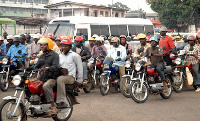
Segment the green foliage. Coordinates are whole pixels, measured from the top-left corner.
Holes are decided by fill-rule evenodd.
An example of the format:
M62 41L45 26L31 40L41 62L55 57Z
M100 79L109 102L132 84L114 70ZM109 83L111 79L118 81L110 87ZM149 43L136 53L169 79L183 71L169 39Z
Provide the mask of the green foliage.
M114 3L113 5L108 4L109 7L117 8L121 8L126 10L127 11L131 9L126 5L125 5L120 2L116 2L118 3Z
M160 19L162 24L163 24L167 27L171 29L173 29L177 28L177 24L181 24L184 26L192 25L193 24L198 25L199 23L200 17L199 19L200 9L200 0L148 0L148 2L153 10L158 13L159 19Z

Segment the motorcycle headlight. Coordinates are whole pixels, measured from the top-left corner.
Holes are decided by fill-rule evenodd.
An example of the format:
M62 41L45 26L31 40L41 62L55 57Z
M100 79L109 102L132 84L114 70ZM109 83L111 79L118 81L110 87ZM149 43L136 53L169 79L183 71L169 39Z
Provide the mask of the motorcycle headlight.
M140 71L141 67L140 63L136 63L135 69L136 71Z
M4 58L3 57L2 62L5 66L8 62L8 59L7 58Z
M21 81L21 79L20 75L15 75L13 78L13 84L16 86L20 85Z
M129 68L131 64L130 61L126 61L125 67L126 66L128 68Z
M174 60L176 61L174 62L176 65L180 65L181 64L181 60L182 59L178 58Z
M104 64L104 68L107 69L109 69L109 64Z

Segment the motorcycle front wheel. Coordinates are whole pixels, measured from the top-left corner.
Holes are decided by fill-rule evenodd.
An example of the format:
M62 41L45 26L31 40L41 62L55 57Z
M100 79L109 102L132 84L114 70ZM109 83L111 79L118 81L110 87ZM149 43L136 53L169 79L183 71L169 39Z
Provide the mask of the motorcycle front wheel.
M160 95L163 99L169 99L171 97L172 91L172 84L170 78L168 76L166 77L168 80L168 84L165 82L166 83L168 88L168 92L166 93L161 92Z
M177 74L179 75L175 75L171 78L173 78L173 88L176 93L180 93L182 91L184 83L183 80L184 76L182 74L182 80L181 77L181 73Z
M123 77L120 82L120 88L121 92L125 97L130 98L130 95L129 90L130 84L131 82L130 77Z
M12 121L10 120L17 121L26 121L27 119L26 114L25 110L26 112L25 105L24 107L22 103L21 102L17 109L15 113L15 115L12 115L14 110L16 106L17 105L15 100L5 100L1 103L0 108L0 121L9 121L7 120Z
M90 92L92 88L92 82L93 80L91 74L88 74L88 80L87 84L83 86L83 89L85 93L90 93Z
M139 91L141 84L142 83L138 80L139 81L132 81L129 89L131 90L129 91L130 93L131 98L137 103L144 103L148 98L149 94L149 90L147 84L145 83L142 84L142 89L143 90Z
M58 113L57 113L56 117L52 117L54 121L66 121L71 117L73 110L73 103L71 95L67 94L66 93L67 103L68 107L63 109L58 109Z
M110 86L109 82L109 78L108 80L107 75L104 75L100 77L100 91L103 96L107 95L109 91Z
M0 74L0 87L1 91L6 92L8 90L9 86L9 82L10 81L6 80L6 74Z

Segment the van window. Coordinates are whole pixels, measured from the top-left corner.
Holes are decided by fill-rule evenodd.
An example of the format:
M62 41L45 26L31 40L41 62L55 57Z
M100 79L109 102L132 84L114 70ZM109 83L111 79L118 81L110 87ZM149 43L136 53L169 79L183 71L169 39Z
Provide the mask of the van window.
M114 36L127 35L128 35L127 28L127 26L125 25L110 25L111 35Z
M153 35L154 34L154 30L152 25L145 25L145 33L151 33Z
M80 36L84 36L87 41L88 39L88 33L87 29L77 29L77 34L75 35Z
M92 35L96 34L100 36L100 35L104 35L108 37L109 35L109 29L108 25L93 25L89 26L91 27L91 35Z
M135 35L137 33L135 32L142 33L144 32L144 26L139 26L129 25L128 28L129 28L129 32L131 35Z

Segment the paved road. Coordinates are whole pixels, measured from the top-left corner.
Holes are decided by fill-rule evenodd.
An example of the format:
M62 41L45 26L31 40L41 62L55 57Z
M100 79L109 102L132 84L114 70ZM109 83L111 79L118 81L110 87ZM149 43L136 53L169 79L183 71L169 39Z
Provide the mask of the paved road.
M98 89L94 90L90 94L86 94L83 92L80 93L78 100L81 104L74 106L74 110L72 115L69 121L190 121L199 121L200 109L200 93L195 93L192 88L189 88L180 93L173 92L172 97L166 100L162 99L159 95L150 95L148 100L144 104L139 104L135 103L132 99L125 98L121 93L110 93L106 96L101 95ZM2 98L7 95L13 95L14 89L10 89L8 92L4 93L2 92L0 96L0 101L2 101ZM37 119L33 119L29 118L28 121L38 121L39 119L43 121L51 121L53 120L48 118L44 119L42 118Z

